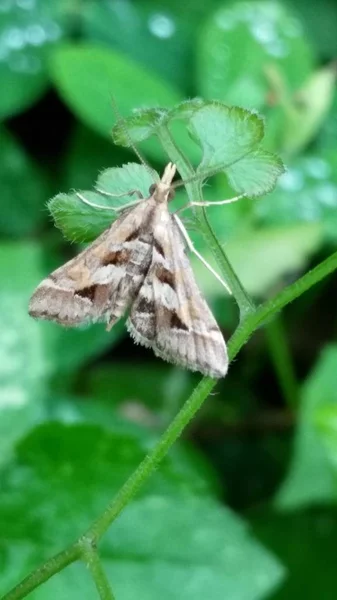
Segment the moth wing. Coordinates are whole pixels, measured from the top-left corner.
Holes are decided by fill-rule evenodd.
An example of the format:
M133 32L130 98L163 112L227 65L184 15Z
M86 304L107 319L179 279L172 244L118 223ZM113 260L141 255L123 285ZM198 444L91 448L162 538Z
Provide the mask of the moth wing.
M120 318L135 297L147 271L151 258L152 237L149 222L153 209L150 199L141 203L134 208L126 212L118 219L89 246L76 257L50 274L47 278L42 281L33 294L29 306L30 315L37 318L52 320L64 326L74 326L93 321L106 320L110 328Z
M169 214L169 225L155 227L151 265L132 307L127 325L130 332L136 341L153 349L156 354L165 360L175 363L194 371L199 371L205 375L218 378L224 377L227 371L228 361L226 346L219 328L209 308L198 287L190 264L185 252L184 244L179 229Z

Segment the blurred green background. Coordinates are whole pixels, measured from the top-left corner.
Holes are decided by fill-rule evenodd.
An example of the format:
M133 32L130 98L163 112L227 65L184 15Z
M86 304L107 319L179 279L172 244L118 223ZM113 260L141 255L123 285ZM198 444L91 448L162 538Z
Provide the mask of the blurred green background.
M6 591L35 566L79 535L102 509L162 433L200 377L170 366L132 343L120 323L108 335L102 325L68 332L51 323L34 322L27 314L28 298L41 279L76 252L52 224L45 202L59 192L93 187L100 170L136 159L132 153L111 143L112 95L124 116L137 107L170 106L183 99L199 96L257 110L266 117L266 148L280 154L288 167L272 195L207 212L238 273L257 302L270 297L337 249L337 101L336 94L337 0L299 0L284 2L234 2L215 0L33 0L0 0L0 234L0 594ZM208 600L299 600L335 600L337 593L337 355L336 276L329 277L286 309L281 316L256 333L179 442L156 473L103 540L102 554L117 599ZM94 598L96 593L84 567L75 564L29 596L45 600ZM238 310L200 265L195 265L197 278L227 339L237 326ZM220 175L204 191L210 199L227 198L230 190ZM166 160L153 143L140 144L146 158L160 171ZM195 160L194 142L184 139L184 152ZM198 249L208 256L201 240Z

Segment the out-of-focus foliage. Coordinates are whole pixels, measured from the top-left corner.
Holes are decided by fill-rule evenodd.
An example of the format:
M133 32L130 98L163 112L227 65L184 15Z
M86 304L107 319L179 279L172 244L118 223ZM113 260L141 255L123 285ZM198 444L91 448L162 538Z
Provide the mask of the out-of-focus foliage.
M129 189L130 176L145 195L152 179L143 166L121 166L136 161L133 151L112 144L111 131L116 119L113 106L130 121L129 134L119 123L114 130L115 140L127 147L132 137L154 170L160 174L167 159L154 134L168 119L176 142L194 166L211 167L216 147L224 172L207 181L203 191L207 200L224 199L246 190L252 196L232 205L207 208L208 218L244 284L257 301L268 298L337 248L336 4L331 0L262 1L196 0L99 0L74 1L40 0L0 0L0 193L1 199L0 240L0 523L0 595L38 564L86 529L151 447L198 381L197 376L165 364L131 343L121 322L108 333L100 325L69 331L50 323L35 322L26 314L29 297L41 279L80 249L69 244L51 222L47 201L58 226L72 241L86 242L112 222L108 211L93 210L79 201L74 190L86 190L86 199L109 205L109 197L95 192L95 186L112 193ZM258 333L237 360L181 441L105 538L101 551L117 598L198 598L242 600L320 598L335 600L337 581L333 560L337 545L336 493L337 437L336 385L337 355L336 283L332 277L286 309L282 324L287 342L288 367L277 363L282 340L275 329ZM238 312L219 284L193 259L196 278L227 338L237 325ZM76 564L32 594L31 598L93 598L95 591L82 568ZM240 162L233 167L226 153L240 133L242 109L257 110L264 118L265 137L258 147L263 124L259 116L250 115L251 128ZM220 109L223 127L212 128L214 105L195 100L174 106L188 98L239 105L233 112ZM274 183L280 168L272 153L280 154L287 167L273 193L261 196ZM192 223L191 234L198 248L211 263L213 258ZM294 390L298 389L291 408L286 390ZM185 202L182 192L177 193L176 207Z

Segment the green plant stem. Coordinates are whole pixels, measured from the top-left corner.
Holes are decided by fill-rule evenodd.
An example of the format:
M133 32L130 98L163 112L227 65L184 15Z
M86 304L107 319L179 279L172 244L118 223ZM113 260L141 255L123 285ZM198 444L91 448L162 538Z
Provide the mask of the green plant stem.
M136 470L130 477L101 516L93 523L84 536L90 544L94 545L105 532L109 526L152 474L168 451L214 387L217 381L210 378L204 377L168 428L164 433L151 453L147 455ZM242 321L230 340L228 346L229 359L231 361L256 330L260 326L269 318L276 314L284 307L332 272L337 269L337 251L328 258L293 284L287 287L274 298L259 306L254 313L250 314ZM53 557L32 573L12 590L3 596L2 600L20 600L60 570L81 557L81 539L78 542Z
M290 409L296 409L299 403L298 394L298 388L291 355L283 321L282 315L279 315L266 325L265 332L271 358L277 378L285 400Z
M252 334L256 330L271 317L279 312L283 308L331 273L337 269L337 251L294 283L284 289L275 297L259 306L254 313L248 316L242 324L237 328L230 341L230 359L233 359Z
M255 310L254 304L235 272L223 249L218 241L208 220L204 207L195 207L195 216L200 230L207 244L210 248L218 264L224 279L228 284L239 307L241 321L249 314ZM187 181L197 175L187 159L176 145L167 126L162 126L158 133L159 139L170 159L177 167L179 172L183 179ZM202 184L200 180L191 181L185 185L190 201L203 202L202 188Z
M25 578L16 586L12 590L5 594L1 600L19 600L27 596L31 592L49 579L55 574L59 572L80 558L80 546L76 543L72 545L49 559Z
M96 586L99 596L101 600L115 600L115 596L113 594L111 589L101 561L96 548L91 542L87 540L85 536L84 536L81 541L82 558L91 574Z
M195 389L190 397L168 427L153 450L147 455L117 494L110 505L106 509L102 515L93 523L86 533L86 537L91 538L94 543L97 542L110 525L117 517L149 476L156 468L159 463L179 436L200 407L217 381L208 377L204 377Z

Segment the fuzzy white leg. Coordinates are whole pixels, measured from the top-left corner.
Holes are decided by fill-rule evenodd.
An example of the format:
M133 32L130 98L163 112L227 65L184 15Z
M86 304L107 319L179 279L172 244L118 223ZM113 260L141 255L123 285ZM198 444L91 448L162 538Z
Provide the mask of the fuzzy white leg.
M242 194L235 197L229 199L218 201L209 201L195 202L193 201L188 203L188 204L181 208L176 211L177 213L187 209L193 206L209 207L213 206L229 204L236 202L245 197L246 197L246 194Z
M91 207L99 209L107 210L115 212L118 212L130 207L134 206L140 203L143 200L139 200L131 202L119 207L115 207L100 205L91 202L84 197L80 192L76 192L77 197L85 204L86 204ZM128 194L120 194L115 196L119 196L119 197L127 195Z
M115 194L102 189L96 187L95 189L101 194L109 197L113 197L116 198L125 196L130 195L137 195L139 199L139 200L144 199L144 197L141 191L137 189L131 190L127 192L118 194Z
M202 256L195 248L183 224L177 215L173 213L173 218L174 218L185 241L190 251L194 253L204 265L213 275L225 288L229 294L233 294L232 293L228 285L220 276Z

